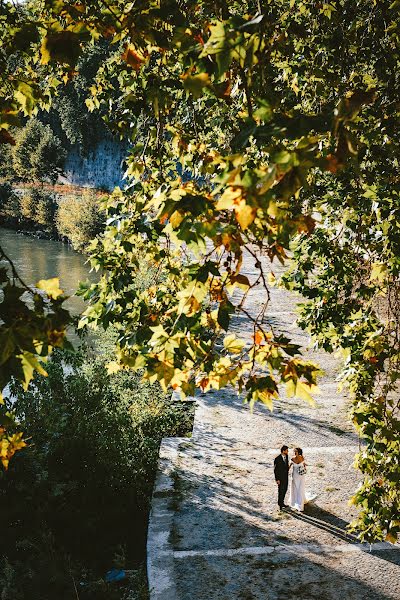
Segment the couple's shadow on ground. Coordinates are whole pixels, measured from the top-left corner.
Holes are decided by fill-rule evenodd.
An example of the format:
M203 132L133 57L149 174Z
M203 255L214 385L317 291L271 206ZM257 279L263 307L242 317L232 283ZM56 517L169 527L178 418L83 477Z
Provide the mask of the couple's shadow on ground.
M289 507L285 509L285 512L294 518L307 523L312 526L324 531L348 543L358 544L359 540L356 536L348 532L347 528L349 524L348 522L324 510L317 505L312 503L306 504L304 512L299 512Z
M350 544L360 544L360 539L355 535L348 531L349 522L344 520L312 503L305 504L305 512L299 512L290 508L286 508L285 512L294 518L301 521L305 522L309 525L326 532L334 536L338 539ZM399 556L389 554L383 550L372 551L373 553L379 555L382 559L397 565L399 564ZM359 549L369 552L372 552L369 543Z

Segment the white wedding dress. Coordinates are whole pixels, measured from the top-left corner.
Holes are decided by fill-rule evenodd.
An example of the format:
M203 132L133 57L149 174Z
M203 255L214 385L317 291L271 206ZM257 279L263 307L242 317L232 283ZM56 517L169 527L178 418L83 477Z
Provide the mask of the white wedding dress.
M304 462L297 464L291 461L292 468L291 469L292 473L292 477L290 495L290 507L303 513L306 499L305 486L305 475L299 475L299 467L304 468Z

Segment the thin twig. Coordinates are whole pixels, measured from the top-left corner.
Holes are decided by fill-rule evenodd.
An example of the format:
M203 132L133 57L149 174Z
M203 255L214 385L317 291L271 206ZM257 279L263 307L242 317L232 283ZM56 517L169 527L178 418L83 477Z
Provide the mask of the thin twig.
M243 67L240 67L240 71L242 79L242 84L246 99L247 105L248 114L249 118L253 118L253 110L251 102L251 98L249 89L247 81L247 77L245 71Z
M30 294L34 294L35 292L22 280L17 271L12 261L7 255L4 251L2 247L0 245L0 260L5 259L9 264L11 268L12 273L14 282L15 284L15 280L18 280L21 284Z
M81 600L80 599L76 585L75 580L71 572L70 574L73 582L75 593L77 600Z

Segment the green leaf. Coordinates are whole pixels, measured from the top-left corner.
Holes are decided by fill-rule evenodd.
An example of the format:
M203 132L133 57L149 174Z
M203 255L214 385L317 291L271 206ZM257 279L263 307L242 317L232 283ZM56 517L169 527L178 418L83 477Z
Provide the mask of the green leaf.
M273 111L270 104L265 100L261 99L259 101L259 108L253 113L253 117L257 120L263 121L266 122L270 121L273 116Z
M0 427L9 428L15 426L15 420L9 412L6 413L0 412Z
M235 308L230 301L226 301L221 303L218 310L217 319L218 324L226 331L229 329L230 319L230 315L234 313Z
M278 164L286 164L290 163L293 154L286 150L281 150L281 151L274 153L271 158L272 161Z
M0 365L6 362L12 354L16 347L15 339L11 328L5 328L0 330Z

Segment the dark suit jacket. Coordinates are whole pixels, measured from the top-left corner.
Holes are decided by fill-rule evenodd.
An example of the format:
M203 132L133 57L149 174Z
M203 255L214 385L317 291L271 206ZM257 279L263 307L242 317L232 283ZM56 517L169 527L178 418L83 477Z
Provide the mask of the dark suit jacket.
M274 460L274 473L276 481L284 482L288 480L289 460L287 460L287 464L284 459L281 453Z

